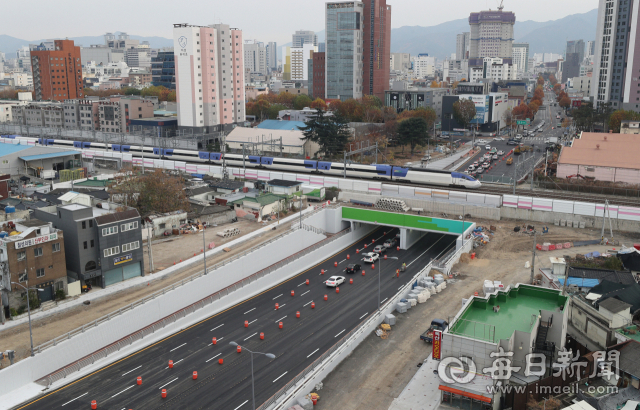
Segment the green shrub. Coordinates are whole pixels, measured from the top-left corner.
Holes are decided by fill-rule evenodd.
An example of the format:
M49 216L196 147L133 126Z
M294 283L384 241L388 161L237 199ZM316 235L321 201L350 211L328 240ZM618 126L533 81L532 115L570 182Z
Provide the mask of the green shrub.
M58 300L64 300L66 297L66 295L63 289L60 289L56 291L55 295L55 299Z

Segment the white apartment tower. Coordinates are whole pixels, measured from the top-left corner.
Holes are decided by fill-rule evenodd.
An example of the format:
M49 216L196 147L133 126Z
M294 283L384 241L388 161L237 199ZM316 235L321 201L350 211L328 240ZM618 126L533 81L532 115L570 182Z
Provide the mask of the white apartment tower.
M208 132L219 129L221 125L245 122L245 91L243 42L242 31L223 24L207 26L194 26L186 24L174 24L173 36L174 42L176 88L178 111L178 126L183 127L190 127L202 129Z
M518 72L527 72L529 69L529 43L514 43L512 49L512 61L514 65L517 65Z
M470 54L469 59L481 59L475 62L470 62L470 65L480 65L484 57L493 58L499 58L511 60L512 56L512 47L514 39L514 25L516 20L515 13L500 10L483 11L476 13L471 13L469 18L470 30Z
M263 43L256 40L246 40L244 46L244 67L252 73L258 73L264 75L268 73L267 66L267 50Z
M456 59L458 60L469 59L470 43L470 32L463 32L465 33L458 34L456 40Z

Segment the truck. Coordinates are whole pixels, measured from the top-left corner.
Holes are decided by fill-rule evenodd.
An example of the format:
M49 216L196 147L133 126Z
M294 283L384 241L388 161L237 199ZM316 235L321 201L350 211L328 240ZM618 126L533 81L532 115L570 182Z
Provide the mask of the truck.
M430 326L419 338L426 343L433 343L433 332L437 330L442 331L446 330L448 326L448 322L443 319L433 319Z

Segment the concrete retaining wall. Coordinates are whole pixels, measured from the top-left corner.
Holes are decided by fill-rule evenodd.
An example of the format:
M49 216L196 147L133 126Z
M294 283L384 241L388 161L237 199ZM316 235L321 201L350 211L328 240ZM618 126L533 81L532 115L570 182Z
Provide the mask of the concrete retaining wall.
M304 230L299 230L250 254L193 281L177 288L113 319L48 349L33 357L28 358L0 371L0 396L22 387L113 343L182 309L189 305L233 284L285 258L322 240L325 236ZM272 286L285 275L299 271L287 267L280 270L280 274L273 273L251 284L252 286L260 282L264 286ZM323 247L321 253L315 251L304 257L305 262L295 262L298 269L328 252ZM231 305L248 297L251 290L246 287L240 292L233 292ZM329 244L334 248L345 242L346 238L353 238L354 234L350 234ZM207 308L207 316L216 312L215 308ZM372 230L363 229L356 234L366 234ZM222 303L221 299L215 302L218 306Z

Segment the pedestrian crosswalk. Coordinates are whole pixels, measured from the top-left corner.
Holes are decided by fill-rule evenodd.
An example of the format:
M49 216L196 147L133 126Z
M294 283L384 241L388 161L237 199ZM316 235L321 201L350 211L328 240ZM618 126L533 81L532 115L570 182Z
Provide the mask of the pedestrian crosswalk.
M523 137L522 141L543 141L549 137Z

